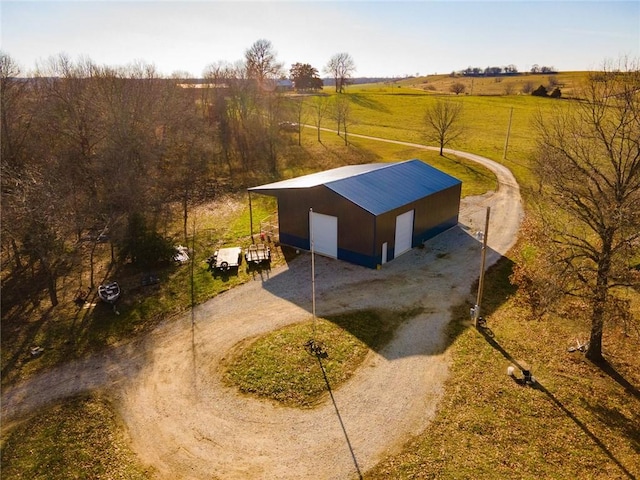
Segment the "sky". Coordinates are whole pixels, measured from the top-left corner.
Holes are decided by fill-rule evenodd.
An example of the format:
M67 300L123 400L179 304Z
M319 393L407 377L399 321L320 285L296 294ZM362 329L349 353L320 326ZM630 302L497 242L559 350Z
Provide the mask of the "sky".
M123 66L138 62L153 64L162 75L183 72L199 78L209 64L243 60L245 51L258 39L269 40L287 73L293 63L311 64L323 77L323 69L334 54L346 52L355 60L355 77L400 77L458 71L470 66L478 67L515 65L522 73L535 64L553 67L560 71L597 70L606 62L616 61L623 57L640 59L640 1L579 0L561 1L539 0L467 1L453 0L373 1L244 0L226 1L208 0L84 1L0 1L0 50L12 57L27 74L51 57L63 53L75 60L85 57L100 65Z

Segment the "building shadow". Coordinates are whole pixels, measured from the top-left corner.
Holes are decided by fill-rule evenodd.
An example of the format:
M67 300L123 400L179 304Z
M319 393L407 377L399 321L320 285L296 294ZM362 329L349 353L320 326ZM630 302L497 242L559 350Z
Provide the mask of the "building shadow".
M527 382L514 376L516 382L524 387L534 389L543 393L551 400L556 407L560 410L580 428L621 471L626 478L632 479L636 478L616 457L613 453L595 433L568 408L548 389L537 378L531 382ZM506 350L502 346L496 339L492 332L485 327L479 327L478 330L490 346L500 353L504 357L521 371L529 368L517 360Z
M422 315L425 322L436 321L429 318L428 305L429 292L437 286L448 285L457 296L465 298L460 305L454 305L452 310L444 315L454 319L464 310L464 318L468 318L474 284L479 272L482 242L461 224L425 242L423 248L417 247L385 264L379 269L372 269L331 258L315 255L315 278L312 274L312 258L310 253L288 249L283 251L289 268L263 280L262 287L273 295L291 302L313 314L313 288L315 292L316 315L329 320L342 314L363 311L397 312L398 316L406 316L403 322L397 323L398 327L415 317ZM508 278L498 280L507 283L513 262L488 247L487 252L487 265L498 264L502 266L496 274L491 274L494 266L487 268L485 293L491 294L490 284L503 274ZM400 352L394 352L394 356L432 355L442 353L456 338L448 334L444 346L441 341L435 346L413 345ZM384 356L384 345L375 347L359 334L359 330L345 321L338 325ZM458 258L470 251L477 256L478 263L466 269L457 267ZM486 305L497 309L509 295L501 292ZM380 301L382 293L395 302L395 307L386 306ZM395 287L385 292L386 282ZM406 305L399 309L398 304L406 300ZM443 264L444 274L439 270L438 264ZM442 316L436 320L440 325L443 320ZM412 288L403 288L410 283ZM489 310L482 309L487 315Z

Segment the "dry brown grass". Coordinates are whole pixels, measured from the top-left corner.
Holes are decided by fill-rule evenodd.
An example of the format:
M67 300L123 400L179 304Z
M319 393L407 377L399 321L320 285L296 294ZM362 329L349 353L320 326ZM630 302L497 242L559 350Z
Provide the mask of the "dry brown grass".
M523 74L512 76L490 77L471 77L444 75L434 75L404 80L399 84L428 92L449 94L454 95L451 91L451 86L455 83L460 83L465 86L465 91L462 95L514 95L523 94L527 83L535 89L541 84L550 91L557 86L561 89L563 96L568 97L572 96L582 81L586 79L587 72L560 72L555 74Z
M488 330L477 330L468 324L468 306L460 306L450 329L453 364L442 402L435 420L428 430L408 443L401 454L388 458L366 475L366 479L390 478L399 479L455 478L494 479L572 478L611 479L637 478L640 474L638 455L640 451L640 361L636 355L639 340L636 335L626 335L621 326L610 325L603 345L609 364L600 367L587 361L581 353L569 353L567 349L577 338L586 339L588 331L587 312L568 306L564 314L556 314L542 320L532 319L506 281L511 265L506 259L488 274L486 289ZM507 375L507 368L515 363L529 363L537 383L532 386L524 386Z

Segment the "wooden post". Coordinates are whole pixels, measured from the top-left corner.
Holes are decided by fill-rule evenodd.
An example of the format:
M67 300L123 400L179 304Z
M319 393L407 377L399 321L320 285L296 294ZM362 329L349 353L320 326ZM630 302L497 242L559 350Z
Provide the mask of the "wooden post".
M192 234L190 266L190 275L191 297L191 318L192 328L195 323L195 316L194 312L195 304L195 298L194 275L195 251L196 223L196 216L194 212L192 222Z

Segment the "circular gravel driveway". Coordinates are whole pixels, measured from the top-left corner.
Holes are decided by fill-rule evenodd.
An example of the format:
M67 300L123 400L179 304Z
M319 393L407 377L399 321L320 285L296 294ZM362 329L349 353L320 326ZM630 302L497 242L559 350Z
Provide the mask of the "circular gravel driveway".
M354 479L428 427L441 396L448 369L447 344L444 334L452 306L476 300L469 287L479 277L481 244L475 233L484 229L486 206L491 206L487 266L495 262L514 244L523 214L518 186L510 171L496 162L464 152L449 151L489 167L498 177L499 190L482 196L463 199L458 225L378 269L372 270L316 255L316 310L318 316L366 308L404 309L418 304L424 312L403 324L385 348L370 353L357 373L316 408L301 410L282 407L269 402L245 396L222 384L218 364L238 342L311 317L311 255L304 253L288 264L202 304L184 316L162 325L141 341L47 372L2 393L2 417L23 414L48 402L84 390L101 388L110 392L128 430L134 448L143 462L156 468L158 478L229 479Z

